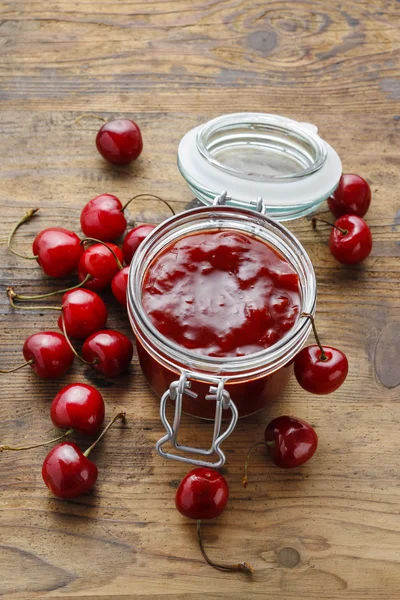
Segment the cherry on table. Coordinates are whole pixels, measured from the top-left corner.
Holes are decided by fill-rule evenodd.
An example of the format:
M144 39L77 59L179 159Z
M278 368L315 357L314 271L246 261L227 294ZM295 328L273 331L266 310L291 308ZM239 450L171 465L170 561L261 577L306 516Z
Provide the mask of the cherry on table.
M95 369L107 377L113 378L118 376L129 368L133 355L133 345L129 338L125 335L115 330L104 330L95 333L86 339L82 348L82 355L84 360L88 363L93 365Z
M337 390L344 382L348 373L348 361L346 356L342 351L330 346L322 346L316 329L313 315L303 313L302 316L310 319L313 327L314 334L317 344L308 346L302 349L296 356L294 360L294 373L299 384L308 392L321 395L329 394Z
M96 441L83 453L75 443L71 442L63 442L52 449L45 458L42 467L42 477L46 485L54 495L60 498L75 498L91 490L94 486L98 477L98 471L97 467L88 457L91 451L102 438L114 422L118 419L125 420L125 413L119 413L112 420L103 431Z
M111 288L114 296L120 304L126 306L127 302L127 290L129 271L130 267L126 266L115 275L111 283Z
M312 224L315 231L317 222L321 222L328 225L332 228L329 241L329 248L332 255L337 260L343 264L358 264L368 257L372 249L372 234L367 224L362 218L355 215L345 215L336 220L334 224L321 218L313 217Z
M82 282L86 279L85 287L94 290L101 290L108 286L117 272L123 268L121 263L123 259L122 253L119 247L112 243L104 243L100 242L93 245L84 251L80 259L78 266L78 279ZM87 238L87 241L92 241L92 238Z
M66 331L69 337L77 339L85 339L95 332L103 329L107 321L108 313L105 303L98 294L90 290L84 289L77 289L67 292L62 298L62 316L58 320L58 326L63 332L62 319L64 317L65 327Z
M50 416L52 421L55 426L61 429L72 429L88 435L96 434L104 422L105 408L103 397L97 389L84 383L73 383L61 389L53 399L50 410Z
M328 199L328 206L333 215L337 218L347 214L352 214L363 218L369 208L371 200L371 190L369 184L361 176L354 174L343 174L335 191Z
M74 359L74 355L64 335L56 332L40 332L31 335L25 341L23 348L23 355L26 361L25 363L15 368L7 370L0 370L0 373L10 373L29 365L39 377L46 379L56 379L64 375L71 365Z
M155 229L156 225L147 224L143 224L135 227L127 233L123 241L122 248L122 252L124 261L126 265L129 265L131 261L134 254L139 246L148 235Z
M139 127L134 121L127 119L116 119L107 122L101 127L96 136L96 146L98 151L104 159L114 165L126 165L137 159L141 153L143 148L143 142L141 132Z

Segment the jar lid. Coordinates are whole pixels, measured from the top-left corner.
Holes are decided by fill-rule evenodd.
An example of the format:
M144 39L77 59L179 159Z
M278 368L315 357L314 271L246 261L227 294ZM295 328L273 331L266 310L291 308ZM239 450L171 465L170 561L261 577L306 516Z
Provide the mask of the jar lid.
M222 190L226 190L233 204L253 209L257 198L262 197L266 214L281 221L294 219L313 212L337 187L342 171L341 161L333 148L317 135L318 129L314 124L300 122L277 115L258 113L235 113L218 117L189 131L181 140L178 151L178 168L196 197L209 206Z

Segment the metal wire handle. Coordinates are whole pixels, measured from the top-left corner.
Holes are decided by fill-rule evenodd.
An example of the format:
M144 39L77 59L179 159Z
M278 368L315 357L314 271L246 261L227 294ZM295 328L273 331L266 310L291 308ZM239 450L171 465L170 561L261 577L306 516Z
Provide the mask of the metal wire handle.
M248 208L248 205L254 206L256 211L262 213L260 214L265 214L266 210L262 197L258 197L256 201L250 201L248 204L237 201L233 201L231 197L227 195L227 191L223 191L213 199L213 206L225 205L228 201L234 204L239 207Z
M179 379L171 383L169 388L161 398L160 407L160 417L167 433L156 443L156 449L159 455L165 458L200 466L219 468L225 464L226 456L220 448L221 443L231 434L236 425L238 418L238 411L229 394L224 388L224 379L219 379L217 385L210 385L209 394L205 396L206 401L216 401L213 437L211 447L207 450L179 444L177 440L182 411L182 402L184 394L196 399L197 394L190 390L190 383L187 373L183 373ZM168 399L175 401L174 421L172 427L169 422L166 413ZM184 456L185 452L205 456L210 456L215 453L219 459L214 462L192 458ZM231 420L226 430L221 433L222 415L224 410L231 410ZM166 442L170 442L172 446L178 453L165 452L162 448Z

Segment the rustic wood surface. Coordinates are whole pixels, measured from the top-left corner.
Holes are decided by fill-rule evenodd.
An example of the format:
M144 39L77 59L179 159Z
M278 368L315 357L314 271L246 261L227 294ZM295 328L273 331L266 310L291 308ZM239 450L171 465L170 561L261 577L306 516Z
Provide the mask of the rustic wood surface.
M1 366L17 365L25 336L38 330L56 329L54 314L11 310L4 292L8 284L28 292L56 289L60 282L48 280L34 263L23 261L5 251L6 233L27 207L41 206L41 213L17 235L19 246L28 252L33 235L45 226L62 225L78 230L80 209L88 199L102 192L114 193L124 200L141 191L164 195L179 212L191 201L191 195L176 168L177 143L189 128L221 113L248 110L272 112L317 123L322 134L340 153L345 171L363 174L372 186L373 202L367 218L375 240L371 257L362 266L344 268L330 257L325 228L314 234L305 218L289 225L313 258L319 285L318 324L323 340L341 347L349 356L350 374L342 389L328 397L312 397L292 381L283 399L268 411L242 421L224 446L229 460L224 470L231 489L230 505L222 517L204 527L205 544L215 559L249 560L257 570L253 576L219 573L203 562L196 543L195 523L182 518L174 508L174 490L187 469L179 463L162 461L153 448L162 433L157 406L135 359L130 374L110 384L77 364L61 381L49 383L26 371L2 376L0 439L2 443L26 443L55 433L48 416L49 403L58 389L69 382L84 380L100 386L107 403L107 416L125 408L129 416L126 426L117 425L93 454L101 473L94 493L69 502L51 498L40 477L45 448L0 456L0 595L8 600L24 598L54 600L60 598L112 600L129 598L220 599L273 598L277 600L396 600L400 593L400 438L399 434L400 334L399 262L400 4L394 0L293 1L221 0L74 0L1 1L0 31L1 229ZM252 458L252 482L245 491L240 480L245 453L250 444L261 437L268 418L288 412L315 423L320 439L319 451L310 463L289 473L270 465L261 452ZM141 124L146 149L133 167L113 169L98 156L93 143L98 122L84 119L78 127L73 121L87 111L104 117L127 116ZM168 215L164 208L146 201L131 208L130 219L157 222ZM182 436L201 444L210 436L210 425L185 417ZM127 314L113 303L109 324L129 333Z

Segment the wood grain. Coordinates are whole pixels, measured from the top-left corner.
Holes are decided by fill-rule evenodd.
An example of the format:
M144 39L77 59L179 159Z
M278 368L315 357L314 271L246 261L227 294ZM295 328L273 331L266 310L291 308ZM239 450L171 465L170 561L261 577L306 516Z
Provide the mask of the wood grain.
M117 425L93 454L100 471L99 483L90 495L68 502L49 497L39 474L46 449L0 456L0 596L9 599L79 599L174 598L178 600L265 598L280 600L397 600L400 584L399 461L400 220L399 186L400 80L399 3L394 0L323 1L183 0L11 1L0 2L1 218L0 289L12 284L24 291L55 290L59 284L44 277L37 267L5 252L5 238L10 227L28 207L41 206L40 214L18 233L17 244L27 252L34 234L51 223L78 229L80 209L87 200L102 192L114 193L124 200L141 191L162 194L179 212L192 198L175 165L178 140L191 127L221 113L248 110L274 112L317 123L322 134L339 152L346 172L358 172L370 181L374 199L367 217L375 240L372 254L363 266L343 268L330 257L325 228L313 233L306 219L289 224L313 259L319 284L318 325L323 340L339 346L349 355L350 375L342 388L330 397L312 397L292 381L283 400L264 412L242 421L225 445L228 461L224 471L232 491L228 509L221 518L204 526L205 544L214 558L251 561L257 571L252 578L216 572L204 563L196 545L195 523L184 520L174 509L174 492L186 467L156 457L154 446L162 432L156 403L134 360L130 374L110 384L77 364L62 381L48 383L25 371L2 377L0 441L24 443L54 434L47 412L55 392L68 382L86 380L102 388L109 416L123 408L128 412L127 425ZM319 451L310 463L295 471L283 472L270 464L261 452L253 457L250 487L244 491L240 483L244 456L251 442L260 438L268 418L286 413L295 414L315 424L320 438ZM73 122L82 112L133 117L142 128L146 148L134 167L115 169L103 162L94 149L96 121ZM56 329L52 315L11 310L4 292L0 297L1 365L17 365L24 337L41 329ZM158 222L167 216L165 208L148 201L130 208L130 219ZM203 443L211 434L209 424L185 417L181 435L192 443ZM129 333L127 317L106 292L111 307L109 324Z

